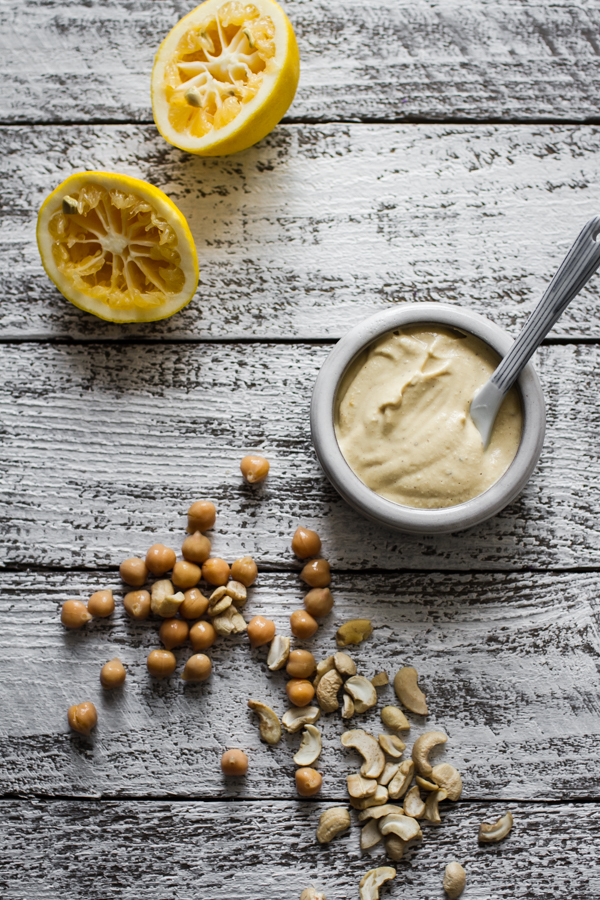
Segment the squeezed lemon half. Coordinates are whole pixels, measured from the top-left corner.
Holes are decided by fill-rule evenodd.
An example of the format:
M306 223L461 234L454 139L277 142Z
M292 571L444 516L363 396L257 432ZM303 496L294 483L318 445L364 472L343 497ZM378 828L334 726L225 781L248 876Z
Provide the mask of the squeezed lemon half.
M238 152L256 143L272 130L286 112L294 97L299 77L299 53L292 26L282 9L274 0L254 0L250 4L237 1L208 0L181 20L171 31L158 49L152 74L152 105L157 128L166 140L180 149L200 155L217 156Z
M103 319L120 323L153 321L171 316L191 300L198 284L199 274L195 245L185 218L172 201L159 189L141 180L118 174L88 171L70 176L47 197L39 212L37 230L38 245L43 265L48 275L64 296L78 307Z

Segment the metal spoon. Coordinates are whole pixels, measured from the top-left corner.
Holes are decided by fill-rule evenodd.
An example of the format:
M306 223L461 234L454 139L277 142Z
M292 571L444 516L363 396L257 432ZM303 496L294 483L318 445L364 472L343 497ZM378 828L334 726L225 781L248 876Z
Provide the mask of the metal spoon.
M496 417L505 396L515 382L537 348L571 301L581 290L600 265L600 242L596 240L600 230L600 216L596 216L588 222L574 242L540 301L507 355L502 360L488 381L476 391L470 407L470 414L482 438L484 449L488 446Z

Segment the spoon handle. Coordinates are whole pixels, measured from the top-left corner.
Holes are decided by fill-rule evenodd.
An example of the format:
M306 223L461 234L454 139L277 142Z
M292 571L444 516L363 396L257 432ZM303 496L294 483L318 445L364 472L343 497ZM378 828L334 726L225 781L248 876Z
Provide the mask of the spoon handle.
M596 240L600 230L600 216L596 216L588 222L574 242L553 278L550 284L509 352L503 359L489 381L503 394L507 393L538 346L571 301L581 290L600 265L600 241Z

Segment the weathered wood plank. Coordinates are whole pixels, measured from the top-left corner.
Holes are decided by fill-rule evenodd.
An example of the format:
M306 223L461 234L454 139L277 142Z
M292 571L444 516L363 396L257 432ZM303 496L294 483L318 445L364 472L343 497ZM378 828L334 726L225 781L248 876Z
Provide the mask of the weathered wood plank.
M379 848L360 854L358 827L320 848L313 835L323 804L268 801L261 803L213 803L38 801L1 802L0 879L5 900L72 898L76 900L100 900L117 895L124 900L151 899L196 900L275 900L299 898L302 889L312 883L325 891L328 900L347 900L358 896L358 881L367 870L386 861ZM584 900L596 900L600 889L596 847L600 834L600 808L598 804L553 806L540 802L514 807L515 826L507 839L500 845L477 846L476 836L479 823L505 811L503 806L459 804L446 815L442 827L424 827L424 840L397 864L397 878L385 887L385 899L442 897L443 868L450 859L461 860L467 872L466 900L553 900L562 895Z
M299 40L302 68L299 91L288 116L293 119L401 118L422 117L438 119L447 117L586 120L600 113L599 45L600 13L594 0L558 0L551 5L523 0L473 0L469 3L395 0L328 2L321 0L292 0L285 5ZM0 73L0 120L11 122L37 122L101 120L151 121L149 94L150 72L158 43L179 18L195 5L181 0L139 0L135 2L63 0L6 0L1 10L2 66Z
M226 545L229 557L249 552L270 566L291 566L289 540L299 521L311 522L323 536L325 551L336 568L498 569L591 566L600 563L600 463L598 455L600 348L593 345L544 347L537 360L547 395L549 425L542 460L522 496L498 517L472 531L431 538L394 534L363 521L340 500L319 470L310 441L308 416L311 387L329 347L306 345L44 345L26 344L0 347L0 412L4 429L0 460L3 470L0 558L15 564L114 566L133 552L144 552L155 537L178 540L190 501L206 494L220 507L215 551ZM238 467L240 458L252 449L262 451L273 463L267 483L257 489L243 483Z
M266 670L266 650L250 651L246 636L219 640L210 652L215 672L207 684L186 687L178 678L190 646L177 650L178 673L163 683L151 680L144 665L148 652L158 645L158 622L131 623L122 608L120 579L105 573L36 571L3 574L0 580L0 683L11 687L0 693L0 792L72 795L218 797L294 797L293 756L300 737L286 735L276 748L260 744L256 720L246 706L247 698L263 699L281 715L288 707L284 689L285 674ZM567 799L596 796L599 788L600 678L597 669L600 574L391 574L383 575L334 575L336 605L308 645L320 659L335 651L335 632L342 622L362 615L373 619L373 638L349 651L363 674L370 676L385 668L391 677L402 664L415 664L428 698L430 715L426 721L413 716L408 746L421 731L438 727L450 736L442 756L462 771L466 799ZM279 633L289 633L289 614L300 606L303 592L296 575L262 574L249 596L245 617L262 614L275 620ZM335 713L320 719L324 748L318 765L324 774L323 798L344 800L346 775L358 768L358 756L341 748L338 738L346 727ZM118 606L111 620L96 620L80 632L66 632L59 622L61 602L70 597L86 597L104 585L114 588ZM92 741L69 733L65 716L69 704L91 698L99 710L99 725ZM223 781L218 762L227 746L245 747L252 765L243 785ZM127 667L129 677L122 691L106 694L99 685L100 666L117 655ZM354 720L376 734L382 730L377 709ZM380 689L380 707L395 700L392 687Z
M151 126L0 128L0 149L5 165L0 243L1 265L6 274L0 335L6 338L122 338L136 335L200 340L212 337L338 337L364 317L397 302L430 300L471 306L514 331L523 324L580 227L598 211L595 188L600 179L600 128L331 125L282 127L259 146L231 159L202 161L168 147ZM42 270L35 239L36 214L45 196L70 173L84 169L117 169L146 179L164 188L187 215L200 253L201 285L189 308L163 323L136 327L114 327L76 309L62 298ZM600 338L600 280L596 277L561 318L554 334Z

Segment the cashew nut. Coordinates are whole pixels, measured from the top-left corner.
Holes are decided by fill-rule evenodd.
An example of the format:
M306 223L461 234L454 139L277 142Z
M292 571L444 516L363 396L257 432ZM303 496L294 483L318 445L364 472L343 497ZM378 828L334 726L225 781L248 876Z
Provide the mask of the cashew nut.
M311 886L305 889L304 889L300 897L300 900L326 900L325 895L321 892L317 892L314 887Z
M272 671L280 670L286 664L290 651L290 637L279 635L275 635L271 643L267 659L268 668Z
M318 684L316 692L317 701L322 711L326 713L333 712L339 708L339 702L337 696L339 690L343 682L341 675L334 668L323 675Z
M246 586L239 582L232 580L226 586L226 594L230 597L237 608L241 608L245 605L247 598L247 591Z
M456 861L452 861L446 866L443 881L443 888L449 900L457 900L464 890L466 882L466 874L462 865Z
M316 690L323 676L328 672L335 668L333 655L328 657L317 664L315 677L313 681L313 685Z
M358 821L361 822L371 818L379 819L391 814L402 815L403 813L403 807L392 804L385 804L384 806L368 808L358 814Z
M425 695L419 688L417 683L418 677L417 671L412 667L403 667L396 675L394 681L394 686L396 694L400 702L408 709L416 714L426 716L428 712Z
M417 775L415 780L418 786L423 790L427 792L434 791L438 790L440 786L433 782L418 775Z
M376 674L371 680L374 687L379 687L386 686L389 682L389 678L387 672L383 671Z
M288 733L292 734L297 732L308 724L313 724L320 718L320 711L318 707L308 706L299 708L295 707L287 711L282 718L282 723Z
M360 900L379 900L379 889L385 882L393 879L396 875L396 869L387 866L373 869L369 871L364 875L359 884L359 888Z
M378 784L377 780L369 778L365 778L358 773L347 775L347 789L351 797L358 799L362 799L374 795Z
M385 753L395 758L400 758L405 749L406 745L395 735L389 735L381 734L378 738L380 744Z
M385 846L386 853L392 860L397 861L401 860L405 849L406 843L394 834L391 834L386 837Z
M513 825L513 816L509 810L505 815L492 824L484 823L480 826L478 840L482 843L493 843L498 842L507 836Z
M355 729L344 733L341 737L341 742L344 747L351 747L355 749L363 756L364 760L360 772L364 777L371 778L378 778L381 774L385 765L385 759L384 754L379 744L373 737L363 730L359 729Z
M404 815L417 819L422 817L425 811L425 804L420 795L418 786L415 786L409 790L404 799Z
M396 800L404 796L412 780L415 770L414 763L410 760L405 760L400 764L398 772L388 786L388 791L391 799Z
M370 819L365 826L361 829L360 846L362 850L368 850L374 846L382 840L382 836L379 830L377 819Z
M440 788L445 789L449 800L454 801L458 800L462 791L462 781L460 773L451 765L447 763L442 763L433 767L431 775L432 778Z
M437 731L429 731L418 737L413 746L412 753L412 758L419 774L426 776L431 776L433 769L428 759L429 753L436 745L446 743L447 739L446 735Z
M416 819L403 814L399 815L392 814L385 817L380 821L379 826L381 832L384 836L390 833L394 833L402 840L406 842L418 838L422 838L422 832L419 824Z
M387 786L393 779L396 775L399 769L399 764L389 763L391 762L386 762L383 773L381 775L378 780L378 783Z
M151 590L151 608L153 613L165 618L169 618L176 615L177 611L183 602L185 598L182 592L175 593L171 581L167 579L162 579L153 584Z
M383 723L388 729L396 731L410 730L410 724L403 712L395 706L387 706L382 709L380 714Z
M267 743L273 745L278 743L281 738L281 725L277 716L273 710L263 703L250 699L248 701L248 707L254 711L258 715L260 722L259 727L261 738Z
M347 680L344 687L353 699L356 713L363 713L377 704L377 693L371 682L363 676L355 675Z
M320 843L328 843L339 834L348 829L351 823L350 812L344 807L335 807L324 811L320 817L316 833L317 839Z
M350 656L340 651L338 651L334 656L334 665L338 672L343 676L352 676L356 674L357 670L356 665Z
M303 767L308 766L312 766L319 756L321 752L321 736L319 730L313 725L307 725L302 736L300 747L293 759L295 765Z
M432 824L439 825L442 821L439 813L438 804L447 798L447 794L445 790L438 790L427 795L423 817Z
M364 810L371 807L384 805L387 803L389 795L387 789L383 786L378 784L375 793L371 796L360 799L351 798L350 803L352 807L358 810Z
M336 642L338 647L342 648L352 644L357 644L368 638L372 633L373 629L371 620L367 619L355 619L344 623L338 630L336 634Z
M354 702L351 696L344 691L342 701L342 710L341 715L344 720L350 718L354 715L355 709Z

